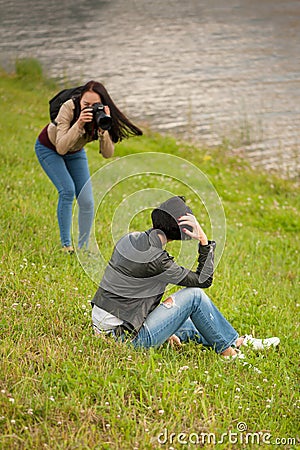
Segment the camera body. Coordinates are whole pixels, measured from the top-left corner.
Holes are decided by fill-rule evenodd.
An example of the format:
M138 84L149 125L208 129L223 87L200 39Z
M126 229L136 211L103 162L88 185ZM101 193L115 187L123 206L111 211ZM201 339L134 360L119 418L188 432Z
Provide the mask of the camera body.
M105 113L104 106L102 103L95 103L91 106L89 106L83 109L91 109L93 114L93 121L96 129L97 131L99 127L103 130L109 130L111 127L112 122L112 118L107 114ZM87 127L85 128L90 128L86 123Z
M101 103L94 103L92 106L93 120L97 129L100 128L104 130L108 130L110 129L112 124L112 120L111 116L106 114L104 108L106 107Z

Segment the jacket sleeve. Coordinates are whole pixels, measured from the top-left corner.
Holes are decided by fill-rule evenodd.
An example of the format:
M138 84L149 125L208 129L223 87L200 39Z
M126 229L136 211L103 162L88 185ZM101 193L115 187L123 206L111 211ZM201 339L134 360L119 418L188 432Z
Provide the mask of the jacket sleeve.
M159 262L162 279L167 283L171 283L179 286L207 288L211 286L213 280L214 264L214 251L217 244L213 241L209 241L207 245L203 246L199 244L198 251L198 265L195 272L185 268L175 263L173 258L165 251Z
M62 155L66 154L69 150L73 148L74 146L84 134L85 130L78 125L78 122L75 122L73 126L69 127L73 118L74 108L74 104L72 100L69 100L63 104L60 109L56 119L57 127L56 136L56 140L55 144L57 152Z
M114 152L114 145L111 139L108 131L104 131L104 133L103 134L99 133L99 153L101 153L104 158L109 158L113 156Z

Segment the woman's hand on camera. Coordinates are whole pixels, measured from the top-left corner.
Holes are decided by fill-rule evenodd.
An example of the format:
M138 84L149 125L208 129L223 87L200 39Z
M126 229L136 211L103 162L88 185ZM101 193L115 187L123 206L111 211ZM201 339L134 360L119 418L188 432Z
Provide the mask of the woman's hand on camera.
M104 105L104 110L105 114L110 116L110 109L108 105Z
M92 108L85 108L81 110L80 115L78 119L78 123L83 126L84 126L85 123L88 123L92 121L93 119L93 112Z
M192 231L186 228L183 228L183 232L192 238L197 240L199 241L201 245L206 245L208 244L208 240L206 235L195 217L191 214L187 213L188 214L183 216L178 219L179 225L186 225L192 228Z

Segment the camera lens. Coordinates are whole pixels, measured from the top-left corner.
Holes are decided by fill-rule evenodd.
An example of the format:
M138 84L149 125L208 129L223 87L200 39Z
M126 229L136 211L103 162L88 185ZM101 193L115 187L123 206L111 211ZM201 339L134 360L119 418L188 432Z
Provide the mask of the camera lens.
M112 124L112 118L104 112L104 105L100 103L93 105L93 112L94 120L96 124L97 128L102 128L100 129L106 130L110 129Z
M98 127L104 130L109 130L111 128L112 120L110 116L104 114L103 116L99 118L99 122Z

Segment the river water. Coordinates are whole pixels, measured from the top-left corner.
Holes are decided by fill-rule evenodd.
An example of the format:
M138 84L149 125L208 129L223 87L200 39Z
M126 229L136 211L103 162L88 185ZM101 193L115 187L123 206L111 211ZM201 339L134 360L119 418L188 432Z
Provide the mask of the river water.
M79 1L62 0L0 0L0 64L7 70L13 70L15 58L32 57L39 59L48 75L68 84L87 81L93 78L103 82L118 105L134 120L141 124L147 124L159 132L172 134L205 146L213 146L226 142L230 151L249 159L252 165L278 171L283 177L298 178L300 170L300 1L278 0L86 0Z

